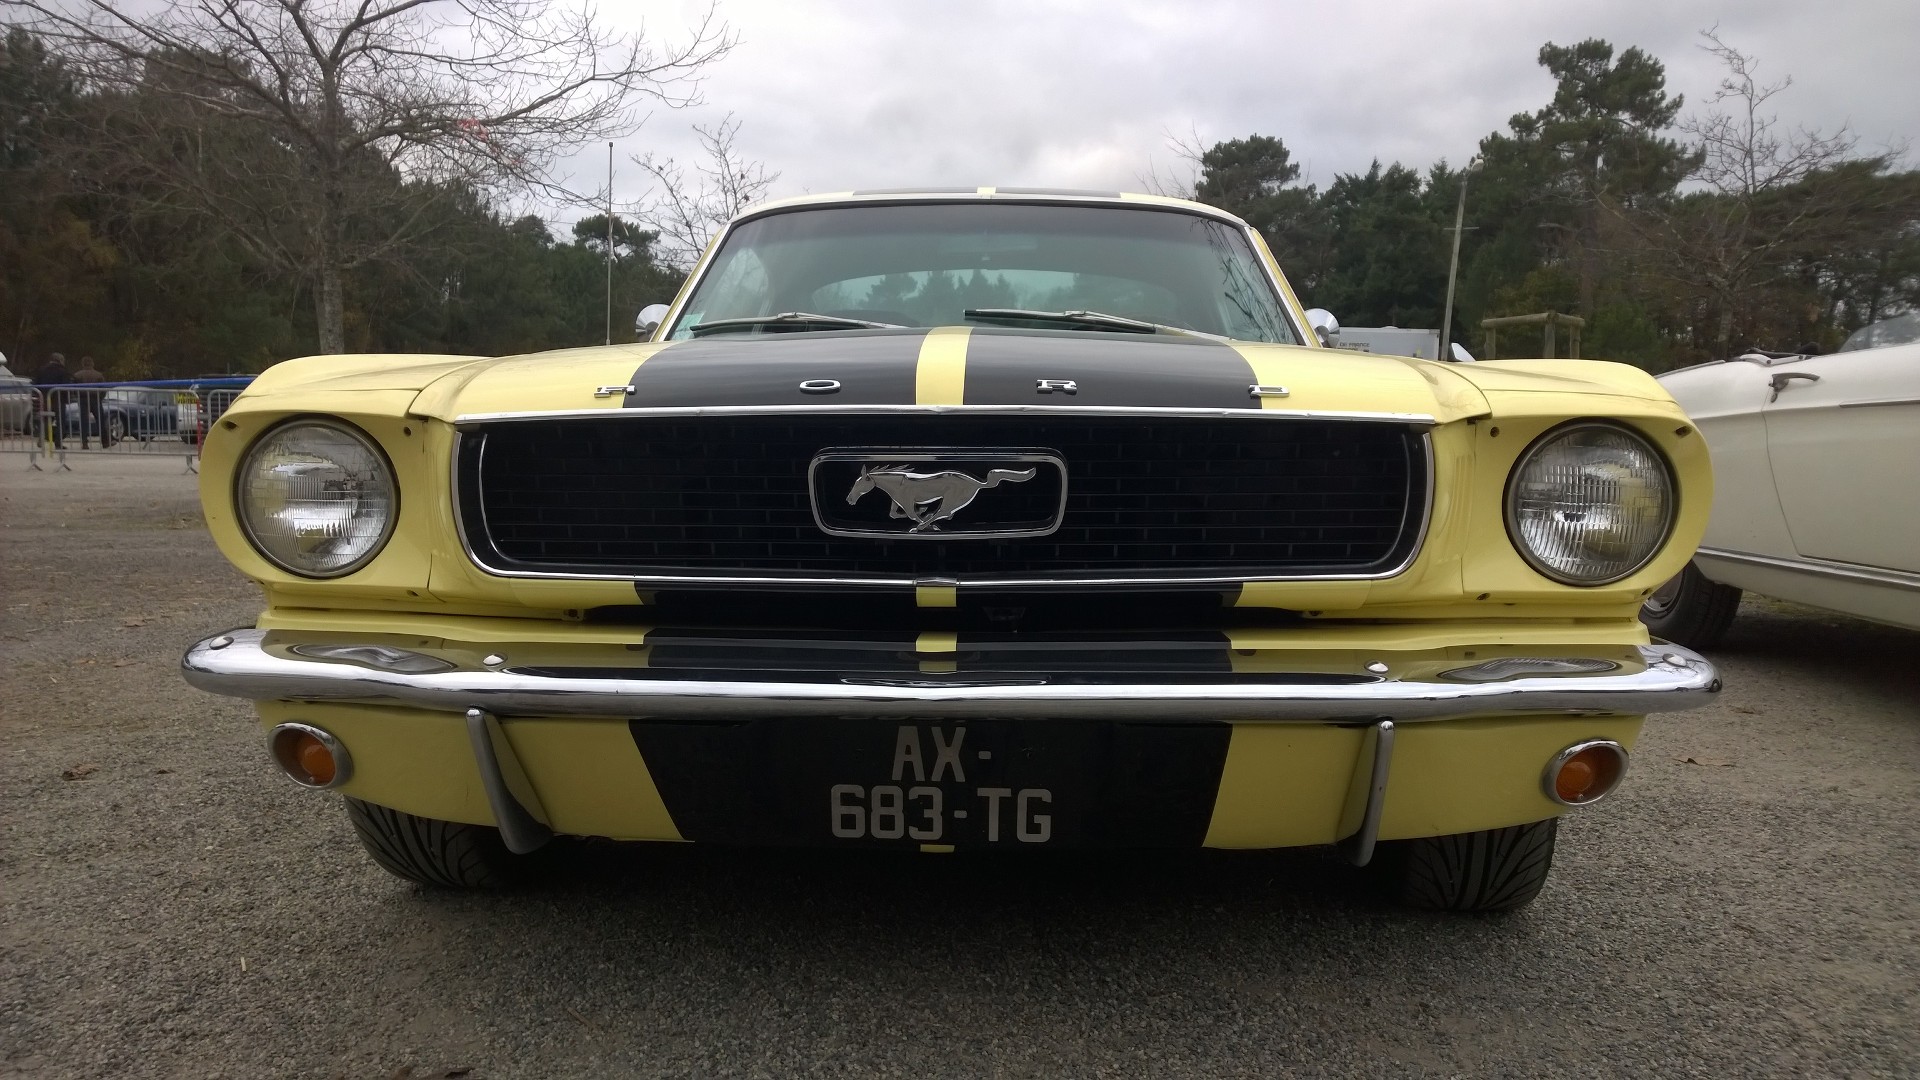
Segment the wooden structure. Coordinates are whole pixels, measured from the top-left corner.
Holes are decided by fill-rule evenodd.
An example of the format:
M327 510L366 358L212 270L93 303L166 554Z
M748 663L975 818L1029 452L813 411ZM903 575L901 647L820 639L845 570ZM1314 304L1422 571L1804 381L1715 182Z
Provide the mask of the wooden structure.
M1540 358L1556 358L1556 326L1567 326L1568 349L1566 354L1567 358L1580 358L1581 331L1584 326L1584 318L1551 311L1525 315L1482 319L1480 326L1485 330L1485 353L1480 359L1493 359L1497 357L1497 335L1500 328L1540 325L1544 327L1544 343Z

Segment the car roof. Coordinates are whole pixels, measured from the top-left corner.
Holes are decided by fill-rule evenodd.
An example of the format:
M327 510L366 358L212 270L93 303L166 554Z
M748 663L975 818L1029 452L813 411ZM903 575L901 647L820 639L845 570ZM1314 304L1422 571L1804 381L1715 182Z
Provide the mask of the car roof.
M800 196L770 201L749 208L732 219L732 225L764 215L803 208L881 203L909 203L991 201L1069 205L1106 205L1179 211L1209 217L1245 227L1244 220L1219 208L1190 200L1158 195L1112 191L1033 187L987 187L968 188L954 187L921 187L870 189Z

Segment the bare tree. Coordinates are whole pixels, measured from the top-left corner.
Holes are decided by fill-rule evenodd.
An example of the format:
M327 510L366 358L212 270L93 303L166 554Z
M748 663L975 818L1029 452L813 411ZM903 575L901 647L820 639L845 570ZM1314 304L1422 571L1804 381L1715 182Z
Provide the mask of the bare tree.
M1686 117L1678 126L1680 131L1696 140L1703 156L1692 177L1724 195L1746 199L1802 181L1811 174L1851 155L1858 141L1845 125L1831 135L1805 129L1782 133L1777 115L1762 113L1768 102L1794 84L1790 74L1771 84L1757 81L1758 60L1722 42L1716 27L1699 33L1706 42L1699 47L1719 60L1727 70L1707 104L1710 110L1703 116Z
M1726 71L1704 114L1683 119L1678 129L1697 143L1700 159L1690 178L1700 187L1665 206L1630 207L1602 199L1617 247L1637 257L1641 272L1689 304L1709 322L1712 345L1722 356L1733 350L1736 333L1797 335L1774 344L1797 345L1799 333L1815 321L1809 312L1786 310L1785 293L1799 294L1810 265L1912 227L1913 185L1885 175L1893 155L1855 157L1857 139L1845 126L1834 132L1784 128L1767 104L1793 84L1789 76L1768 84L1758 80L1758 60L1724 43L1715 29L1708 29L1700 47L1720 60Z
M1190 126L1188 134L1182 137L1169 130L1162 131L1164 144L1174 157L1175 163L1163 174L1157 161L1150 160L1147 173L1136 175L1136 179L1147 193L1181 199L1193 199L1203 169L1202 160L1206 152L1207 145L1196 127Z
M88 159L97 173L148 199L197 216L271 265L312 283L321 350L344 351L343 277L368 262L399 259L447 220L443 210L476 192L515 188L565 197L564 183L550 171L571 149L634 130L636 104L649 100L675 108L693 102L702 69L728 51L734 39L710 10L682 41L668 47L600 25L592 9L549 0L192 0L152 6L101 0L0 0L29 29L55 45L106 102Z
M690 181L686 167L674 158L647 153L631 159L653 178L653 185L631 213L657 235L656 250L667 264L684 271L692 268L720 228L744 209L762 200L780 173L769 173L762 162L746 159L735 146L741 122L731 112L713 126L693 125L701 146L701 159L692 166L693 175Z

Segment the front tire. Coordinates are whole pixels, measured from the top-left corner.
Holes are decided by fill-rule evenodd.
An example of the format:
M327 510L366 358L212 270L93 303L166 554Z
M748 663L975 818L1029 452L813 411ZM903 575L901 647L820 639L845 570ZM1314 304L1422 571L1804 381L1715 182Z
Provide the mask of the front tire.
M1493 912L1515 910L1531 902L1543 887L1551 868L1558 818L1505 828L1392 842L1381 845L1381 864L1389 891L1401 903L1412 908L1458 912Z
M1639 618L1655 636L1689 648L1706 649L1718 644L1734 620L1742 594L1740 589L1711 581L1690 561L1682 572L1665 583L1643 602Z
M501 890L525 883L532 859L508 852L496 828L420 817L347 797L346 811L359 839L375 862L396 876L425 886L452 889Z

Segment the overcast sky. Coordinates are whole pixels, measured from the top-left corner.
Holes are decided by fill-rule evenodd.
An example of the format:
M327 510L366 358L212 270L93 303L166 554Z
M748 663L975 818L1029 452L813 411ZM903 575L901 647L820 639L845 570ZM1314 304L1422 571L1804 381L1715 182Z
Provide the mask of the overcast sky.
M706 77L701 107L655 111L639 133L616 147L616 194L623 203L645 193L644 178L626 157L646 147L687 160L696 153L690 125L736 114L741 149L780 175L771 195L917 185L1027 185L1142 190L1144 175L1180 167L1166 137L1197 131L1205 143L1253 133L1281 136L1312 182L1322 186L1377 159L1422 167L1441 158L1463 163L1483 135L1548 102L1553 83L1535 59L1540 45L1601 36L1620 50L1637 45L1667 64L1669 90L1686 95L1688 112L1706 105L1721 72L1698 47L1698 30L1716 25L1727 43L1759 58L1763 78L1793 77L1794 85L1773 102L1784 122L1829 130L1847 123L1867 147L1902 146L1920 136L1920 4L1909 0L1557 0L1344 0L1312 3L1101 0L932 2L928 0L719 0L719 12L741 41ZM601 16L668 41L681 37L707 5L701 0L604 0ZM599 187L605 148L568 165L580 187Z

